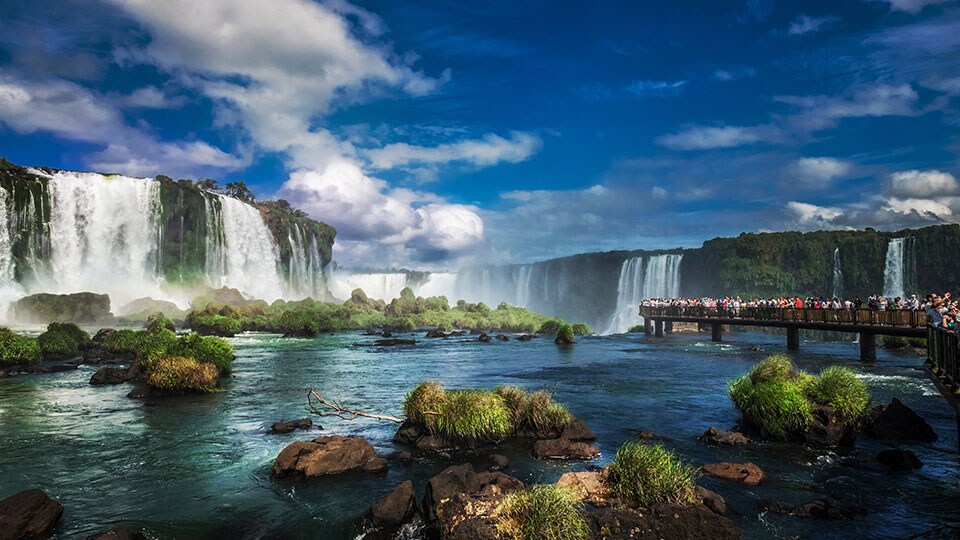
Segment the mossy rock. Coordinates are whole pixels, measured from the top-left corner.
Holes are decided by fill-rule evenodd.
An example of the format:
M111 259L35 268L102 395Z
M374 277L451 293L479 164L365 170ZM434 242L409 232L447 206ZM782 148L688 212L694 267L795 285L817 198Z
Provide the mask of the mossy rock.
M112 315L110 311L110 299L108 295L85 292L70 294L51 294L43 293L27 296L18 300L11 305L10 310L11 317L24 322L34 323L67 322L81 324L90 324L112 320Z

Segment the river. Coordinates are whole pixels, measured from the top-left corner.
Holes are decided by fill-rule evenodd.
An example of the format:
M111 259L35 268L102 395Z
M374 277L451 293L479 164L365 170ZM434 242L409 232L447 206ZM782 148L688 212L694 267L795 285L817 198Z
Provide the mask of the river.
M392 462L386 476L351 475L311 481L275 480L270 475L273 458L290 442L323 433L365 436L382 456L399 450L391 441L395 423L313 418L326 429L277 436L266 433L272 422L306 416L306 389L311 387L354 408L399 415L404 394L423 379L441 380L447 387L491 387L505 382L533 389L545 387L595 431L603 456L590 464L534 461L519 448L501 449L513 462L506 472L526 482L554 482L562 473L610 461L617 447L641 430L652 430L690 462L752 461L770 476L766 484L751 488L706 478L701 483L726 497L746 538L903 538L915 536L952 537L960 531L960 465L953 412L919 370L921 359L913 354L879 350L876 364L861 365L853 343L804 341L794 357L800 368L813 372L836 362L859 371L877 404L898 396L928 421L941 437L937 443L909 445L926 465L918 472L895 474L841 463L848 457L869 465L885 444L862 436L853 448L831 451L777 443L760 443L738 448L707 447L695 440L710 425L729 429L739 417L726 395L726 384L767 354L785 349L784 336L760 333L727 333L724 343L712 343L703 335L675 334L659 339L639 335L581 338L573 348L558 348L547 339L487 343L463 340L422 340L412 347L377 348L352 346L375 339L352 332L305 340L285 339L269 334L245 334L232 339L237 355L232 376L224 381L222 393L136 400L125 397L131 386L93 387L87 383L96 365L56 374L24 375L0 381L0 498L29 487L40 487L66 507L54 539L70 539L125 523L158 538L355 538L360 532L356 521L369 506L401 481L412 479L420 497L427 479L451 463L420 458L408 467ZM849 521L824 521L760 513L755 502L764 497L795 503L826 495L867 506L869 515ZM768 352L750 350L756 344Z

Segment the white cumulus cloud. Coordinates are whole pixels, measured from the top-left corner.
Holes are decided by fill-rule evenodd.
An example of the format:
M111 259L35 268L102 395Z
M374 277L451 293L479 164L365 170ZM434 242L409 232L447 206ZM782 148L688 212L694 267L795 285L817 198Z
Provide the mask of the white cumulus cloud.
M479 139L472 139L430 147L412 145L405 143L395 143L379 148L366 151L365 154L374 168L387 169L413 164L438 164L459 161L481 166L488 166L503 162L510 163L518 163L526 160L542 148L542 141L538 135L514 131L508 139L495 134L487 134Z
M892 194L900 197L913 198L928 198L960 194L960 184L952 174L935 170L923 171L915 170L892 173L890 181Z

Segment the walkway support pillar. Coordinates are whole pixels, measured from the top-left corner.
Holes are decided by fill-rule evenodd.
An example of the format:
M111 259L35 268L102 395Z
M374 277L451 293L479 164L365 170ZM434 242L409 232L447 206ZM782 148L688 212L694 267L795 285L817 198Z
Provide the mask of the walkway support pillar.
M648 336L653 334L653 330L652 321L649 317L645 317L644 320L644 333Z
M663 337L664 325L664 321L661 319L657 319L654 321L655 331L655 337Z
M867 332L861 332L859 336L860 346L860 358L862 362L874 362L876 359L876 334Z
M787 327L787 349L793 351L799 350L800 346L799 329L798 327Z
M667 333L673 333L673 321L665 321L664 331Z
M721 342L722 334L722 325L718 323L711 323L711 337L712 341L717 342Z

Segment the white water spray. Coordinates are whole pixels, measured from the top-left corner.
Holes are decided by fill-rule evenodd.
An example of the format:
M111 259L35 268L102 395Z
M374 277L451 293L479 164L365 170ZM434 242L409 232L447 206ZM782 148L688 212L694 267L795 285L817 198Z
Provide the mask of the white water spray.
M259 210L234 198L220 195L221 210L226 256L226 271L222 279L223 285L238 289L251 297L272 302L282 297L284 289L278 269L279 252L273 238L262 217Z
M834 252L834 262L832 280L832 295L837 298L842 298L843 292L843 276L841 268L839 247L837 247Z
M617 307L604 334L624 333L632 326L642 323L642 319L639 315L639 307L641 300L649 298L674 298L680 295L680 264L683 254L668 254L646 257L637 257L624 261L621 269L618 287Z
M904 281L905 276L904 261L904 238L895 238L889 240L886 255L884 274L884 287L883 293L885 297L892 298L899 297L903 299L905 286Z

